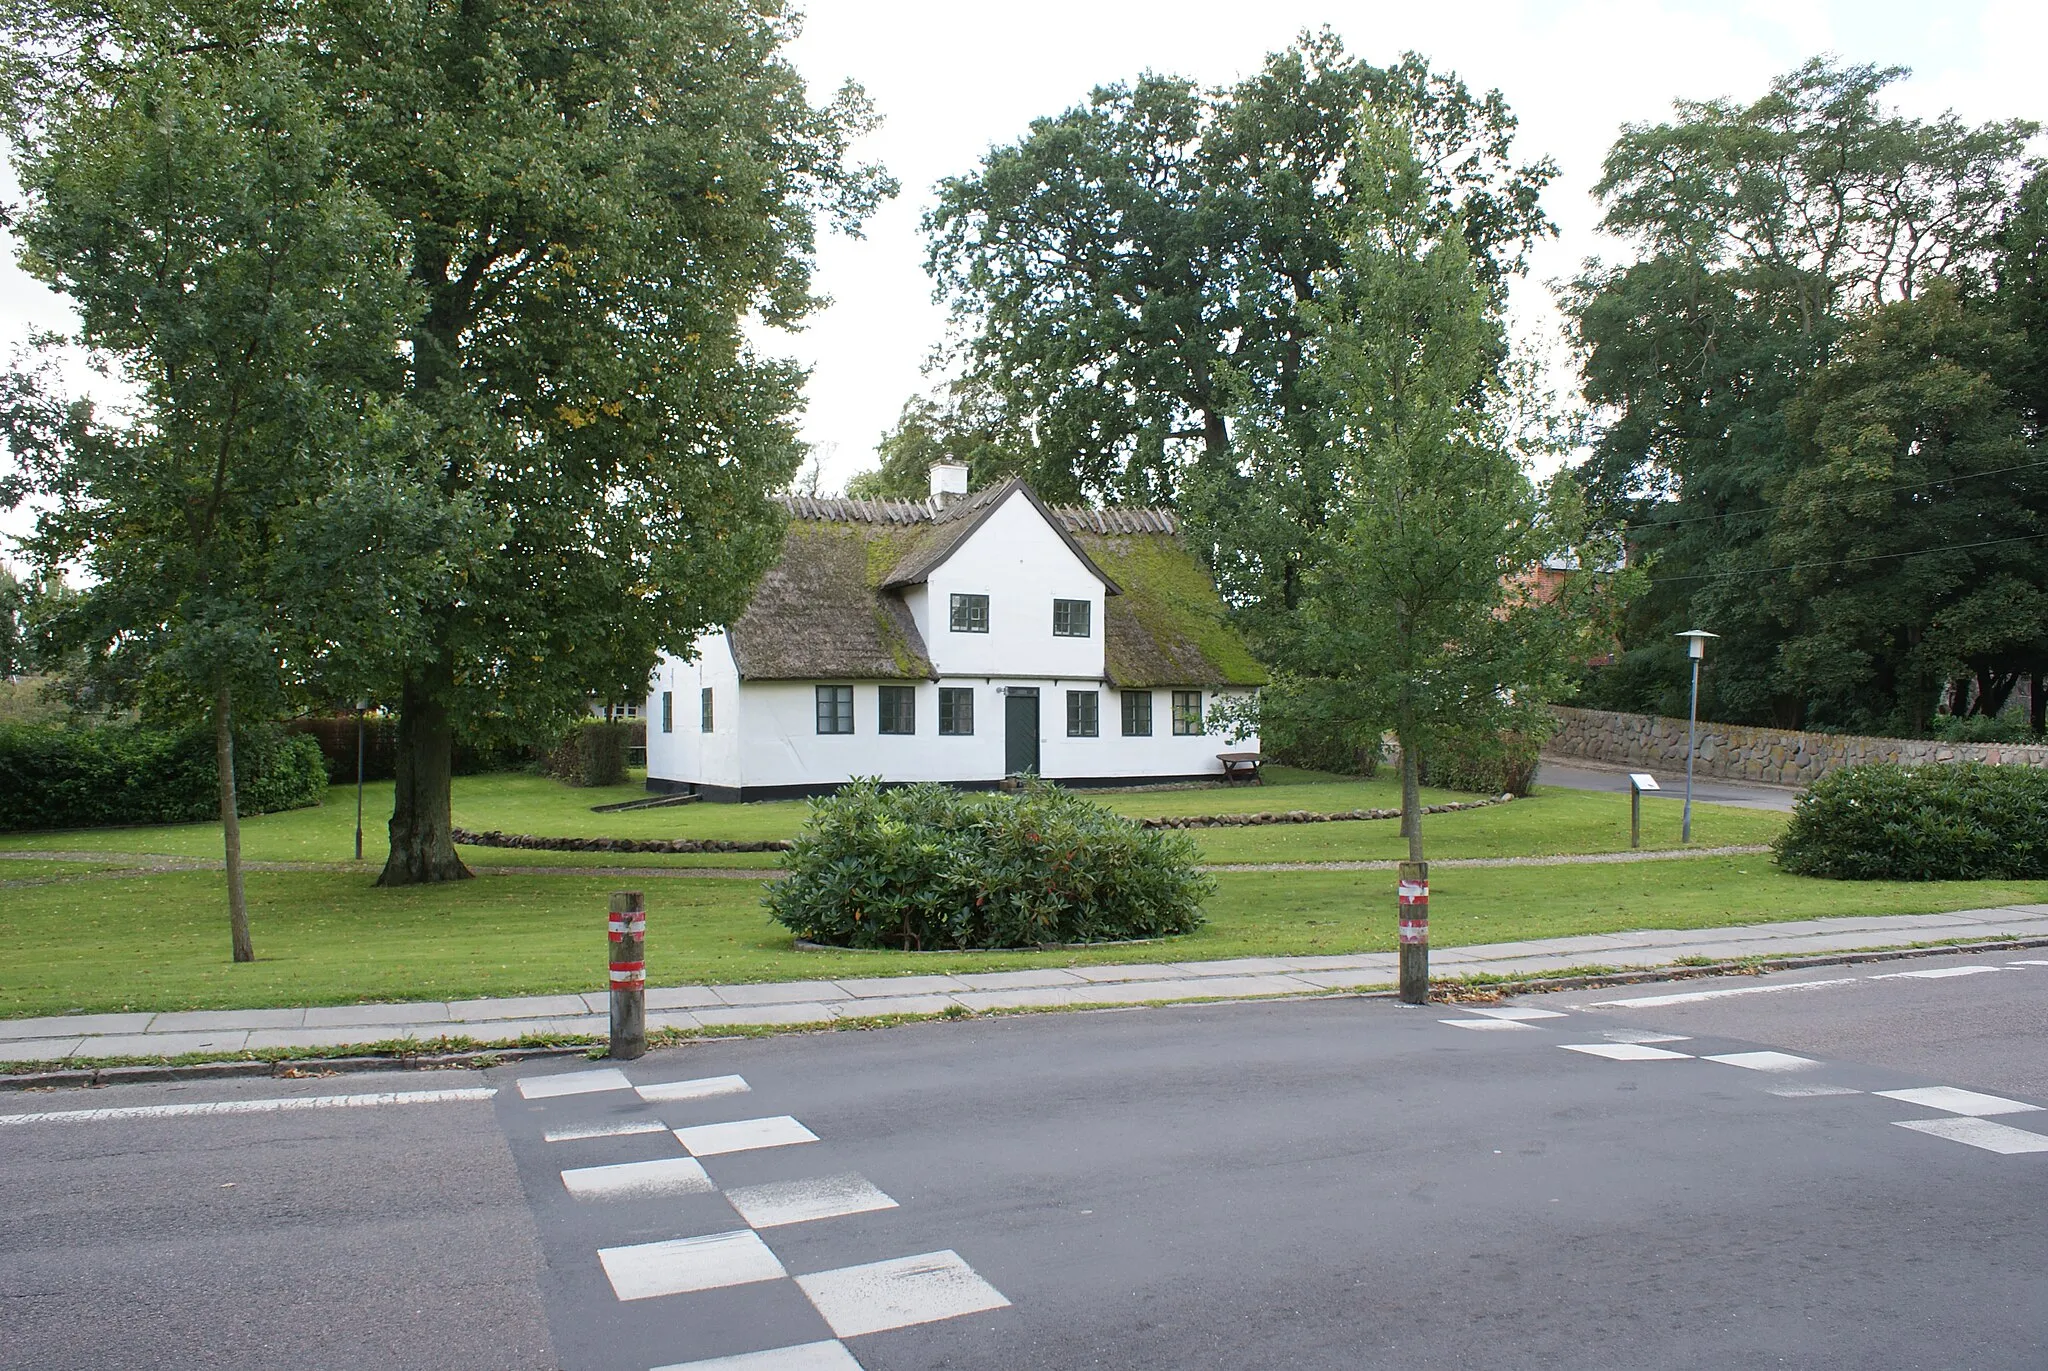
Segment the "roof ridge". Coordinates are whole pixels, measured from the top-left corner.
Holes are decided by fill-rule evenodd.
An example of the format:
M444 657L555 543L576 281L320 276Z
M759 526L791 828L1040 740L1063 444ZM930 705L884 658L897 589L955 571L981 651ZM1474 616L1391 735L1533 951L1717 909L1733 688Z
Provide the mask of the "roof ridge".
M894 497L821 496L787 493L772 497L793 518L806 521L873 524L944 524L978 512L1013 489L1031 490L1021 477L1013 476L942 505ZM1061 504L1044 506L1069 533L1086 532L1101 535L1139 533L1177 533L1180 525L1175 511L1165 506Z

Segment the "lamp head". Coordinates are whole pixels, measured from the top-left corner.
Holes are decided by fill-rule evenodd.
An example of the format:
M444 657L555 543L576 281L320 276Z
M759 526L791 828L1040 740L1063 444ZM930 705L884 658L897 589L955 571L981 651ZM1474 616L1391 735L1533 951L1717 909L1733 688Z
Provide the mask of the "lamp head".
M1703 660L1706 640L1716 638L1721 635L1698 629L1693 629L1674 635L1688 640L1688 657Z

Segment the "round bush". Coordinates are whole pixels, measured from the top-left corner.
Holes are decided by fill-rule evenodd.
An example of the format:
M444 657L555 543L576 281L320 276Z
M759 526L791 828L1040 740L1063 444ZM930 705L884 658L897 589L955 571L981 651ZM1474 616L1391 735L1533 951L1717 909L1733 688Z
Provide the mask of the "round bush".
M889 789L864 778L813 804L809 822L791 846L784 877L765 898L773 917L804 940L833 946L916 950L1016 948L1154 937L1187 932L1200 925L1200 903L1215 885L1196 869L1198 849L1184 833L1152 831L1044 781L1033 781L1019 794L965 793L931 783Z
M1854 880L2048 879L2048 770L1967 763L1904 768L1890 763L1848 767L1825 775L1796 801L1792 822L1773 844L1780 867L1795 874Z

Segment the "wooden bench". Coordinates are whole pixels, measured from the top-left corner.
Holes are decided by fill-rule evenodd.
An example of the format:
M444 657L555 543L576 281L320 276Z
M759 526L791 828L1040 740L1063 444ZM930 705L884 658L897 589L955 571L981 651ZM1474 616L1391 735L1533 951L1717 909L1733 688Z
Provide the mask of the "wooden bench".
M1261 770L1263 754L1255 752L1229 752L1216 755L1224 768L1224 778L1228 784L1262 784Z

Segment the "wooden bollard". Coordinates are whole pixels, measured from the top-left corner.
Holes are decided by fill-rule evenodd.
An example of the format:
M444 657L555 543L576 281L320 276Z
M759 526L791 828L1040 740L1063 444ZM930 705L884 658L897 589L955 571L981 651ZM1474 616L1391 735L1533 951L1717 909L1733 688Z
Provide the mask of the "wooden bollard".
M1399 925L1399 997L1402 1002L1415 1005L1427 1004L1429 992L1428 950L1428 895L1427 862L1399 862L1398 881Z
M645 1054L646 1045L644 936L645 914L642 892L613 892L609 902L608 923L610 1002L609 1058L623 1060L637 1059Z

